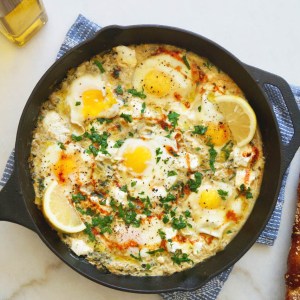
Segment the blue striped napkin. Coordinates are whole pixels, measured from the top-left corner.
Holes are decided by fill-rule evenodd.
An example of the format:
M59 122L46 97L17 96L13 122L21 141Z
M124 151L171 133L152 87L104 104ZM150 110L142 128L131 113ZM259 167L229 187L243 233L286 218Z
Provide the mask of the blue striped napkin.
M161 294L162 298L168 300L182 300L186 299L193 300L214 300L218 295L224 283L227 279L233 267L231 267L211 280L201 288L193 292L179 292L165 293ZM85 18L84 16L79 15L75 22L71 27L67 34L63 43L57 55L57 60L73 47L85 40L94 36L94 35L101 27ZM283 143L288 143L292 137L293 131L292 123L288 112L281 94L277 87L270 85L266 85L265 91L272 105L277 118ZM272 246L278 234L284 198L284 191L288 170L284 176L276 207L270 220L258 239L256 242ZM0 182L0 186L4 186L8 180L13 170L14 162L14 150L10 156L4 171L2 178ZM291 87L300 110L300 87L291 86Z

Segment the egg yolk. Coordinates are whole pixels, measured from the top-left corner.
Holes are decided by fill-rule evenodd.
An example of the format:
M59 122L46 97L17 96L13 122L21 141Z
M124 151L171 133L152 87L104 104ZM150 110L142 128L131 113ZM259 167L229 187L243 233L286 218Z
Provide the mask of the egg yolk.
M139 147L127 149L124 153L123 156L124 161L123 163L127 168L131 168L133 172L137 173L141 173L144 172L147 167L152 156L151 152L147 147L143 146L137 146Z
M65 183L67 179L70 174L75 172L76 168L76 161L73 155L68 155L64 153L62 153L59 159L55 165L54 164L53 169L54 173L58 179L61 183Z
M215 190L204 190L201 194L199 200L199 204L202 208L209 209L215 209L219 207L221 203L221 198L217 191Z
M109 109L110 108L115 104L117 103L116 99L114 98L112 93L110 89L106 87L106 97L104 97L101 91L96 89L88 90L84 91L82 95L83 105L83 112L84 118L95 117L96 117L102 112Z
M218 124L210 123L205 134L210 140L212 144L213 144L216 146L221 146L228 142L230 138L230 130L227 124L221 123Z
M144 78L143 85L147 93L157 97L163 97L169 94L171 89L172 80L168 75L163 72L156 70L150 70L152 71L148 72Z

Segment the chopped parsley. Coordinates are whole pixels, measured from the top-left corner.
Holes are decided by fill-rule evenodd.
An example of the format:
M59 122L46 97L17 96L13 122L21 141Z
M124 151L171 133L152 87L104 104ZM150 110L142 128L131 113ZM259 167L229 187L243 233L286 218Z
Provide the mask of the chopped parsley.
M147 103L143 102L141 112L141 114L144 114L146 109L146 104Z
M62 142L58 142L58 144L60 148L60 149L65 150L66 150L66 149L63 143Z
M131 187L137 186L136 185L137 181L132 181L131 183Z
M191 133L197 134L204 135L206 132L208 128L209 127L201 125L198 125L194 126L194 131Z
M201 104L199 107L198 105L198 112L201 112L202 108Z
M164 224L168 223L169 221L169 217L166 215L165 214L162 220Z
M167 176L170 177L178 175L177 174L177 172L175 171L168 171Z
M72 194L72 201L76 203L78 203L86 199L86 196L82 195L84 194L78 193L76 194Z
M39 178L38 181L38 189L40 192L44 190L45 189L44 180L45 179Z
M183 253L180 251L176 251L172 257L171 258L173 262L179 265L184 262L186 262L193 263L193 262L188 256L188 254L184 253Z
M96 240L95 236L92 231L92 227L91 224L90 224L86 222L85 224L86 228L85 227L84 231L88 236L90 241L92 242Z
M156 163L157 163L161 160L161 156L159 156L163 153L161 149L162 148L156 148Z
M249 186L246 190L246 187L243 183L241 186L240 184L239 191L239 195L242 195L246 197L246 199L250 199L253 198L253 195L251 191L251 189Z
M133 137L135 135L131 132L130 132L127 134L131 137Z
M187 209L184 213L185 217L187 218L191 217L191 212L188 210Z
M170 113L169 111L168 117L167 115L169 122L173 125L171 126L176 127L178 123L178 121L180 114L171 111Z
M190 190L193 192L197 192L202 182L202 174L199 172L195 172L194 177L196 178L194 179L189 179L187 182L188 185Z
M115 89L116 94L121 95L123 95L123 90L121 86L122 85L118 85Z
M128 89L127 92L133 95L133 96L138 97L142 99L145 99L146 97L146 95L145 95L143 90L141 91L140 92L135 89Z
M127 122L130 123L132 122L132 116L131 115L122 113L120 116L121 117Z
M91 144L86 152L89 154L92 153L95 157L100 152L104 154L109 154L107 150L106 150L108 146L107 140L110 135L109 133L105 132L101 133L103 134L98 134L93 126L91 129L91 133L86 132L85 135L87 137L91 140L93 144L92 144ZM95 144L99 147L97 148L95 147L97 146L93 145Z
M217 154L217 152L214 148L213 144L208 145L210 146L209 151L209 165L211 169L214 173L215 170L215 166L214 165Z
M218 189L217 191L222 200L226 200L227 195L228 197L228 192L221 189Z
M203 67L204 66L210 70L211 70L211 68L215 65L213 64L209 61L207 59L207 61L203 63Z
M190 70L190 65L187 59L186 55L185 54L182 58L184 63L189 70Z
M172 220L171 224L173 228L178 230L186 228L187 226L191 227L191 225L187 223L187 222L183 217L181 214L179 218L173 217Z
M229 157L231 152L232 152L233 145L234 145L232 141L231 140L227 142L221 149L221 151L224 155L225 160L228 160Z
M129 201L128 208L123 207L123 205L121 204L117 205L117 203L113 198L110 202L110 206L112 207L113 211L117 212L120 218L122 218L125 223L125 224L134 226L135 227L140 227L140 219L137 219L137 214L134 209L135 209L135 207L133 203Z
M166 239L166 235L164 231L160 229L158 229L158 233L163 241L164 240Z
M113 120L114 119L102 118L97 118L97 120L100 124L107 123L108 124L112 122Z
M81 136L77 136L73 134L72 133L71 137L73 141L80 141L84 138Z
M147 263L148 264L142 264L142 267L146 269L146 270L150 270L151 266L151 265Z
M163 248L158 248L158 249L150 251L147 251L148 254L152 255L158 253L163 252L166 250Z
M124 141L122 140L117 140L113 147L114 148L119 148L123 145Z
M160 197L160 202L163 203L174 202L172 201L176 200L176 196L175 196L172 194L168 193L166 197Z
M132 254L130 254L131 257L139 261L142 261L142 258L139 250L138 256L136 256Z
M104 74L105 70L101 62L97 60L95 60L94 63L99 69L102 74L103 72Z
M127 185L123 185L120 189L122 191L126 193L127 191L128 193L128 189Z
M75 106L77 106L81 105L81 102L79 101L78 100L75 104Z
M93 227L99 227L100 231L101 234L108 233L112 233L111 225L113 221L113 216L109 215L111 216L106 216L100 217L102 216L93 217L92 219L92 223Z

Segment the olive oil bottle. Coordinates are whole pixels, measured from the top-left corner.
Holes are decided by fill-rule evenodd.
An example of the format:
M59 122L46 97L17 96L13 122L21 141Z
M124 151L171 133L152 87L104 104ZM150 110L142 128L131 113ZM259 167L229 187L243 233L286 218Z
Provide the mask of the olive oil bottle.
M0 0L0 32L10 40L20 46L24 45L28 41L47 21L47 16L42 2L38 0Z

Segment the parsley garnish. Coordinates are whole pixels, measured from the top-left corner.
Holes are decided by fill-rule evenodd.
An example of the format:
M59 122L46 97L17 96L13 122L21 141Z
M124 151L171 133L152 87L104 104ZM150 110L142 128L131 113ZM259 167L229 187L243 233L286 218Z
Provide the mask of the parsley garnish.
M160 229L158 229L158 233L163 241L164 240L166 239L166 235L164 231Z
M138 97L142 99L145 99L146 97L146 95L145 95L143 90L141 91L140 92L135 89L128 89L127 92L133 95L133 96Z
M247 198L245 199L249 199L253 198L252 191L251 193L251 189L249 186L246 190L246 187L243 183L241 186L240 184L239 190L240 194L245 196Z
M197 192L199 187L200 187L202 180L202 174L200 172L196 172L194 175L195 179L189 179L187 182L188 185L190 190L193 192Z
M123 185L120 189L121 191L126 192L128 191L128 189L127 185Z
M224 154L225 161L226 159L227 161L229 157L231 152L232 152L233 145L234 145L232 141L231 140L227 142L221 149L221 150Z
M78 203L86 199L86 196L85 196L80 193L76 193L78 194L72 194L72 201L76 203Z
M173 125L171 126L176 127L178 123L178 121L180 114L171 111L168 115L168 117L167 115L169 122Z
M142 256L141 258L140 250L138 256L136 256L132 254L130 254L131 257L139 261L142 261Z
M75 104L75 106L77 106L81 105L81 102L79 101L78 100Z
M215 170L215 166L214 165L217 154L217 151L215 150L213 145L211 144L210 143L209 154L210 158L209 159L209 165L211 169L214 173Z
M136 185L137 181L132 181L131 183L131 187L134 187Z
M104 74L105 70L101 62L97 60L95 60L94 63L99 69L102 74L103 72Z
M163 153L161 149L162 148L156 148L156 163L158 163L161 159L160 155Z
M203 67L204 66L210 70L211 70L211 69L214 65L209 61L207 59L207 61L203 63Z
M131 137L133 137L135 135L131 132L130 132L127 134Z
M201 106L202 105L198 106L198 112L201 112L202 108Z
M160 252L164 252L166 250L163 248L158 248L158 249L150 251L147 251L148 254L152 255Z
M92 227L89 223L85 223L86 229L85 227L84 231L88 236L90 241L92 241L92 242L96 240L95 236L92 231Z
M187 218L191 217L191 212L188 210L187 209L184 213L185 217Z
M177 172L175 171L168 171L167 176L169 177L178 175L177 174Z
M121 95L123 95L123 90L121 86L122 85L118 85L115 90L116 94Z
M106 132L103 132L101 135L97 133L93 126L91 129L91 133L86 132L85 135L87 137L91 140L93 144L90 145L88 150L86 152L90 154L91 153L95 156L97 156L98 152L100 152L104 154L109 154L107 150L106 150L108 146L107 140L110 135ZM98 148L95 147L94 144L97 144Z
M103 233L109 232L107 233L112 233L111 225L113 221L113 216L109 215L111 216L106 216L100 217L102 216L93 217L92 220L92 224L95 228L96 226L100 228L100 233L105 234Z
M187 221L185 219L184 220L182 215L181 214L179 218L177 218L173 217L172 222L172 224L171 222L173 228L179 230L187 227L188 225Z
M164 224L168 223L169 221L169 217L166 215L165 214L162 220Z
M102 118L97 118L97 120L100 124L107 123L108 124L112 122L113 120L114 119Z
M132 116L131 115L122 113L120 116L121 117L127 122L130 123L132 122Z
M113 147L114 148L119 148L123 145L124 141L122 140L117 140Z
M144 114L145 112L146 107L146 103L144 102L143 101L141 112L141 114Z
M176 251L174 255L174 256L171 257L172 261L177 264L179 265L184 262L186 262L193 263L193 262L188 256L188 254L184 253L183 253L180 251Z
M45 179L39 178L38 181L38 189L40 192L44 190L45 189L44 180Z
M220 196L222 200L226 200L227 195L228 197L228 192L221 189L217 190L217 191Z
M184 63L189 70L190 70L190 65L187 59L186 55L185 54L182 58Z
M194 126L194 131L191 133L197 134L204 135L206 132L208 128L209 127L201 125L198 125Z
M166 203L171 202L175 200L176 200L176 196L175 196L172 194L168 193L166 197L160 197L160 202L162 203Z
M58 144L60 148L60 149L65 150L66 150L66 149L63 143L62 142L58 142Z
M73 141L81 141L82 140L82 136L77 136L73 134L72 133L71 137Z

